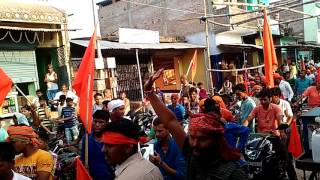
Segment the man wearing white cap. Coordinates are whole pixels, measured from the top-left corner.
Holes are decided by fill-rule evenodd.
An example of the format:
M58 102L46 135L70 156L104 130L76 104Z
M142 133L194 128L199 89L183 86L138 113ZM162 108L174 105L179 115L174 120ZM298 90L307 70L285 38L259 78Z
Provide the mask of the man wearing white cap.
M110 101L108 104L108 108L110 115L111 120L112 122L122 119L124 117L125 109L125 104L123 100L119 99L117 99Z

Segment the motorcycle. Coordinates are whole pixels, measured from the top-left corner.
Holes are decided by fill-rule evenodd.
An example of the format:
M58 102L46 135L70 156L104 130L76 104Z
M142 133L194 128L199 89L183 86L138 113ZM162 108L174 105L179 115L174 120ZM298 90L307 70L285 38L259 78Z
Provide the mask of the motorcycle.
M283 160L280 160L277 151L277 147L280 140L276 137L272 135L266 134L250 134L247 145L246 146L243 155L246 162L246 169L250 180L262 180L266 179L280 180L284 180L288 179L287 175L286 170L287 161Z
M151 113L153 112L149 111L147 112L137 112L130 115L130 117L135 124L139 127L139 130L140 136L148 136L150 132L152 125L152 123L154 119L156 116Z

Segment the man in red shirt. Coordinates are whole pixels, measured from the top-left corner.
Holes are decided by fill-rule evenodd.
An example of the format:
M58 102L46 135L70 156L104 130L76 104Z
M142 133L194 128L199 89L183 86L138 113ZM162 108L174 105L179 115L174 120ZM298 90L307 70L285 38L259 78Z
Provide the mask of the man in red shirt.
M280 134L278 130L277 131L278 126L281 122L283 117L283 115L282 111L280 107L276 105L271 103L271 93L267 90L262 90L259 94L258 96L260 101L260 105L256 106L252 111L248 118L244 120L243 125L246 126L255 118L256 118L258 124L257 127L257 132L260 133L271 133L276 136L280 136Z
M317 80L316 85L317 86L311 86L306 89L302 95L301 99L300 99L296 102L301 102L301 101L303 98L308 97L308 106L312 108L315 107L320 106L320 80Z

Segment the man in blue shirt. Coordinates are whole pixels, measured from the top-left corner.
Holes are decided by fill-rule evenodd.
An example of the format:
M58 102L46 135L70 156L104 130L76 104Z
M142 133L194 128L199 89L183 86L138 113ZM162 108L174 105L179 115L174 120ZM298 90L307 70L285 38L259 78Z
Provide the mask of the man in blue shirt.
M306 76L306 71L304 70L303 69L300 73L300 77L297 79L296 80L295 86L296 92L297 95L301 95L308 87L312 85L312 80L307 77Z
M159 167L160 170L164 178L164 180L181 180L185 178L186 166L186 164L181 150L172 137L171 137L169 132L164 126L158 118L154 120L153 125L156 135L157 141L154 146L155 154L149 156L149 160L154 164Z
M170 109L175 115L178 121L181 123L183 122L185 115L185 110L183 106L179 104L178 103L178 95L176 94L172 94L171 97L171 105L168 105L168 109Z
M247 95L245 85L243 84L237 84L233 89L234 92L241 102L239 115L238 116L239 124L241 124L242 126L243 121L247 119L251 112L256 106L256 105L253 99ZM249 126L251 132L254 132L254 121L252 121Z
M103 144L101 141L103 131L106 127L109 120L109 114L107 111L103 110L98 110L93 114L92 133L89 135L88 140L88 155L89 173L93 180L112 180L113 178L113 170L109 164L108 164L102 151ZM83 162L85 158L85 136L82 140L81 159Z

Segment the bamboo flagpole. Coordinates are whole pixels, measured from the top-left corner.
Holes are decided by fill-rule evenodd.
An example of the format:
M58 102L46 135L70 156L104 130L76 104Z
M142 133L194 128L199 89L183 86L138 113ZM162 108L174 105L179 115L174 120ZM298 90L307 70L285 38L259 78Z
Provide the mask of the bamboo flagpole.
M88 168L89 168L88 159L89 158L88 155L88 137L89 133L87 129L86 131L85 138L85 167ZM89 123L89 106L87 104L86 108L86 127L88 127ZM87 88L86 97L86 103L89 104L87 103L91 103L93 102L89 102L90 89L91 88ZM88 87L90 87L91 83L91 74L89 74L88 77L87 81Z
M136 58L138 69L139 81L140 85L140 89L142 102L144 101L144 96L143 85L140 69L139 55L139 51L140 50L136 49Z

